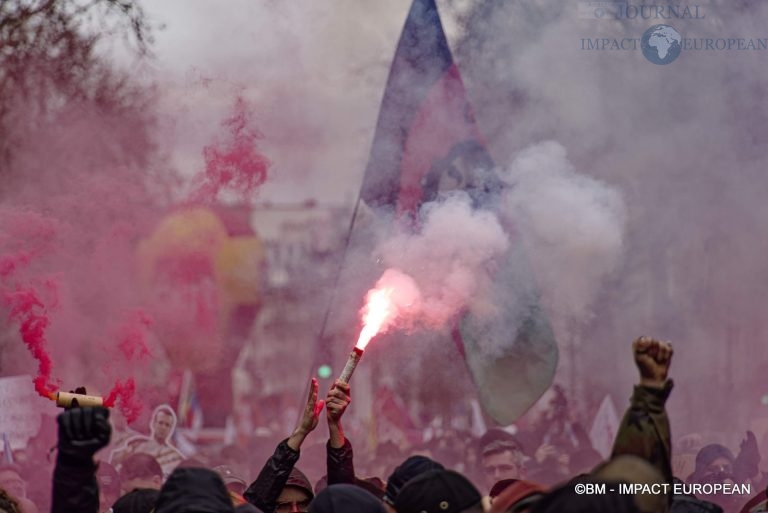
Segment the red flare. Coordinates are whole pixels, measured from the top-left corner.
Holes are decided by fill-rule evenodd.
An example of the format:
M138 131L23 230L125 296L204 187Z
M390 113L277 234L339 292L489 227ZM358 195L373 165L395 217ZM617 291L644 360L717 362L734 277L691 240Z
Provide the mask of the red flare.
M141 403L135 397L136 386L132 377L122 383L118 380L112 389L104 400L104 406L109 408L114 407L119 400L119 409L129 424L133 422L138 418L142 408Z
M364 350L372 338L380 332L391 320L395 313L391 297L394 289L390 288L372 289L367 295L363 315L363 327L355 347L361 350Z
M52 362L47 349L46 330L50 322L46 314L45 306L38 296L37 291L33 288L27 288L4 293L4 302L9 308L9 320L20 324L20 333L23 340L32 355L38 362L38 374L34 379L35 390L43 397L48 398L54 395L58 387L51 383L52 367Z
M389 268L381 275L374 288L370 289L366 296L366 303L361 312L363 324L359 339L355 347L363 350L374 336L387 331L393 323L398 322L402 325L405 317L413 317L418 311L421 300L420 292L413 278L397 269Z

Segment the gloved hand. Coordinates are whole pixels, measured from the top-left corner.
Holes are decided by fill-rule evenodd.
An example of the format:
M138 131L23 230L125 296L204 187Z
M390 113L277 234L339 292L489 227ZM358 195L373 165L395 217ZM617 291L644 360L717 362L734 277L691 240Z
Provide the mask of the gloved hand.
M57 417L58 425L58 446L59 454L80 460L91 461L94 454L109 443L111 434L111 427L108 421L109 415L109 410L102 407L88 407L86 408L74 408L67 410Z

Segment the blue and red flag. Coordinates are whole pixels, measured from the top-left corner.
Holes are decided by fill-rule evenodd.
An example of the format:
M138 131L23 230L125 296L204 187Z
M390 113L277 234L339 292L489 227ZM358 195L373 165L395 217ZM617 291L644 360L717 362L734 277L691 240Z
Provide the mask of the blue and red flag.
M479 130L461 76L452 56L434 0L414 0L405 23L390 71L379 114L369 161L365 173L360 197L369 208L393 210L400 216L416 216L421 204L436 199L441 191L466 190L473 199L476 207L490 208L503 187ZM479 318L470 313L465 314L454 331L456 341L465 358L478 390L483 409L499 423L507 424L517 419L551 385L557 361L557 346L547 317L539 305L537 288L521 243L517 239L494 278L495 286L493 299L500 305L515 305L513 310L502 312L492 318ZM490 346L495 348L491 355L484 349Z
M471 164L487 171L493 165L479 131L458 69L453 60L434 0L415 0L408 15L390 71L380 110L370 157L361 191L361 198L370 207L393 206L399 214L415 211L422 202L433 200L441 186L441 180L449 182L454 188L475 187L477 183L467 183L462 169L455 166Z

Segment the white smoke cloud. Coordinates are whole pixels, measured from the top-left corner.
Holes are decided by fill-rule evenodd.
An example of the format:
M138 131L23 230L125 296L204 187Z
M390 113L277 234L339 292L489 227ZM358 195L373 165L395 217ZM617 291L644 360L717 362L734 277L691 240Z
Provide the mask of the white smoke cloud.
M626 214L623 199L617 190L598 180L577 172L567 158L565 148L557 142L548 141L530 147L521 152L509 167L503 171L502 177L510 186L502 203L504 214L520 231L543 295L544 304L554 319L560 320L586 317L605 277L615 270L622 256L624 227Z
M401 228L381 241L376 251L387 266L398 268L413 277L422 295L421 308L410 311L412 316L418 314L418 319L405 317L404 321L408 324L414 321L427 327L440 328L466 306L469 300L489 285L486 267L509 247L509 239L495 215L489 211L473 209L468 195L463 192L456 192L445 199L425 204L422 208L423 228L415 234Z
M570 319L587 316L605 277L615 270L622 254L625 208L620 193L600 181L578 173L567 159L564 147L557 142L545 142L526 149L501 173L508 185L501 199L500 215L486 208L474 209L468 194L456 191L446 198L422 206L423 228L415 233L402 227L382 235L376 251L386 266L397 269L412 277L422 296L411 308L401 311L400 326L409 327L416 325L437 330L468 307L481 316L498 314L500 310L514 310L508 318L521 319L539 295L529 289L526 265L517 266L510 258L527 258L535 275L545 307L556 323L561 324ZM510 280L494 281L494 271L502 265L511 265L516 268ZM509 256L511 244L522 245L524 252ZM491 344L485 351L495 354L500 350ZM495 289L511 286L519 290L510 292Z
M675 368L678 387L669 409L680 413L673 421L683 429L710 429L717 423L724 431L754 416L760 400L754 382L764 362L755 361L753 354L762 354L766 320L764 313L766 267L763 263L768 232L765 207L768 119L762 107L766 82L765 51L683 51L678 59L667 67L650 64L639 51L583 51L581 38L639 38L650 25L667 22L685 38L764 38L768 30L768 3L751 0L706 0L682 3L698 7L703 20L579 20L575 5L554 0L522 0L513 2L477 2L467 19L462 40L453 46L482 130L488 136L490 150L500 163L537 141L553 139L563 145L576 168L619 189L626 204L626 236L615 279L600 297L600 316L570 334L575 344L584 343L566 377L572 386L568 393L583 400L629 385L634 372L625 347L616 343L646 333L674 340L678 361L685 359L686 365ZM532 252L545 294L554 284L564 287L545 301L566 313L578 308L579 291L590 291L570 281L593 274L588 250L579 250L570 276L558 277L547 270L563 266L545 249L571 220L563 217L562 224L549 222L544 239L529 228ZM595 378L582 370L614 360L617 366ZM730 413L724 417L711 416L713 402ZM729 376L728 394L712 375Z

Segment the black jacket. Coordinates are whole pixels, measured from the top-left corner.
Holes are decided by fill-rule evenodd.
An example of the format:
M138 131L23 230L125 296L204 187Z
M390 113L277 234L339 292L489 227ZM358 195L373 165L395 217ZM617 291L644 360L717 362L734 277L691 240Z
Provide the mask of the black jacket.
M299 459L300 453L290 448L286 439L279 443L273 454L263 467L255 481L248 487L243 496L247 501L266 513L273 513L276 506L277 500L288 482L289 477L294 466ZM346 439L343 447L336 449L327 444L327 468L328 484L355 484L355 474L353 460L353 450L350 441Z
M327 445L327 481L328 485L341 484L354 484L356 480L353 459L353 450L350 441L345 438L344 445L340 448L332 448L329 441Z
M273 454L265 464L256 479L252 482L243 495L247 501L266 513L273 513L276 507L277 500L286 484L292 469L299 458L299 452L292 449L287 445L287 438L279 443Z
M52 500L51 513L99 513L99 490L96 475L97 466L90 457L81 459L59 452L54 470L53 479Z

